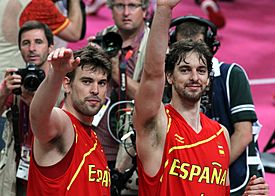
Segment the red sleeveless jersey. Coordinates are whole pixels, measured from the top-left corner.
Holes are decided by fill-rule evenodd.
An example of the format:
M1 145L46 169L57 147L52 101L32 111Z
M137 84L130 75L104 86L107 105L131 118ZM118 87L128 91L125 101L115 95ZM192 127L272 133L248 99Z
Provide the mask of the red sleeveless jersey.
M36 165L32 156L30 163L28 189L27 196L47 196L51 195L62 196L85 196L89 195L106 196L110 196L110 173L104 153L95 133L91 130L91 136L86 132L80 122L74 116L67 112L72 122L75 132L75 147L72 160L68 168L64 174L59 177L55 178L49 178L45 176L41 173Z
M171 105L166 105L166 109L168 121L167 133L161 167L155 177L150 177L144 172L141 161L138 159L139 189L139 196L151 196L155 195L162 196L173 196L177 195L186 196L221 196L230 195L226 191L226 179L228 172L230 156L227 142L223 132L224 130L218 123L208 118L202 113L200 115L202 129L198 134L193 130L182 117Z

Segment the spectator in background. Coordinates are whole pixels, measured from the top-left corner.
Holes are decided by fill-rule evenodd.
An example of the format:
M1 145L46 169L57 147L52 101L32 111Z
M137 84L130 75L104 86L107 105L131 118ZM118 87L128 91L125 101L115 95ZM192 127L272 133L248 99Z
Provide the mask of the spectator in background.
M55 5L54 1L48 0L1 0L0 9L1 7L0 24L0 62L1 60L0 69L0 81L2 81L6 68L12 67L25 68L25 63L21 56L20 52L18 49L17 39L18 35L19 27L23 25L26 21L31 20L37 20L46 24L49 26L53 33L55 35L67 41L77 41L82 38L84 38L85 32L83 15L81 11L81 1L77 0L68 0L68 17L66 17L59 11Z
M7 119L3 133L4 146L1 150L0 181L1 186L0 191L1 196L7 195L11 196L15 195L20 196L26 194L28 170L29 162L30 158L31 144L33 136L29 120L29 106L34 94L36 83L28 83L28 90L21 85L24 76L17 73L18 69L14 67L15 68L7 68L5 78L1 81L0 96L0 113L6 112ZM18 46L25 63L32 63L36 65L36 69L42 69L47 74L51 64L47 61L48 54L53 50L53 35L48 26L37 21L28 21L20 28L18 38ZM33 72L32 73L34 78L41 76L41 72ZM30 74L31 72L24 72Z
M123 100L133 100L137 89L138 88L144 61L145 51L148 36L149 32L149 28L145 22L147 10L149 4L149 0L108 0L106 5L111 9L113 18L115 24L106 28L97 34L97 36L103 36L111 32L116 32L122 37L122 45L121 52L115 57L113 57L112 74L112 85L107 95L111 97L111 103ZM116 168L119 172L124 173L127 168L132 164L132 160L124 150L124 146L120 145L119 155L117 156L119 144L113 139L108 131L107 124L107 113L106 111L98 126L95 129L102 144L107 158L109 167L112 169ZM126 63L126 70L127 80L126 87L127 97L121 98L120 93L120 86L122 85L120 81L120 66L122 62ZM130 57L129 59L125 60L127 53ZM95 37L91 37L89 41L93 41Z
M214 57L212 61L214 75L210 91L209 90L210 99L206 99L211 106L204 105L206 115L210 118L216 120L228 129L230 136L231 149L230 164L230 177L231 195L237 196L243 194L250 177L254 175L259 177L262 176L264 171L261 162L256 138L258 138L259 132L256 132L259 127L257 122L257 117L254 106L249 83L245 70L239 65L235 63L229 64L218 61L218 59ZM209 47L214 55L217 50L218 42L216 39L217 30L214 24L206 19L194 16L184 16L172 20L171 24L176 27L175 31L171 34L170 39L173 42L185 39L200 40L204 41Z

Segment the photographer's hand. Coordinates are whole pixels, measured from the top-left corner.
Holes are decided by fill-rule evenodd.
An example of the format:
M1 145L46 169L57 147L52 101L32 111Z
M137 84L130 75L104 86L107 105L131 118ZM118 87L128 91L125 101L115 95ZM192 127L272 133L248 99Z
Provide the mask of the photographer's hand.
M21 76L14 73L19 69L15 68L9 68L7 69L6 70L5 77L0 86L1 96L6 96L6 97L10 95L14 89L20 88L21 86Z
M88 43L92 45L94 40L96 39L96 36L89 36L87 39Z
M1 82L0 87L0 115L7 109L6 104L7 99L11 94L13 89L19 88L21 87L20 82L21 84L21 76L13 73L18 70L15 68L8 68L6 71L4 80Z
M95 42L96 38L95 36L91 36L87 39L90 46L91 45L93 47L98 48L103 50L101 46Z

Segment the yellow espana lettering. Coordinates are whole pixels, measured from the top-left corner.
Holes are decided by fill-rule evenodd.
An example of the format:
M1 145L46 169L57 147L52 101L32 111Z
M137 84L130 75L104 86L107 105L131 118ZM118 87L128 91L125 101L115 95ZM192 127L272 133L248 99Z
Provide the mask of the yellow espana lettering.
M201 171L201 170L200 166L196 165L192 165L190 173L189 180L192 181L194 176L199 176L199 175Z
M211 181L212 185L214 183L219 184L221 176L221 169L219 170L219 174L217 168L213 168L212 176Z
M185 167L190 167L190 164L188 163L182 163L181 168L180 166L180 170L181 170L183 174L180 174L179 177L185 180L188 176L189 172L186 168L185 170Z
M96 174L96 171L92 169L96 166L92 164L93 165L89 165L89 181L91 182L95 181L95 178L91 175Z
M209 183L210 181L210 176L209 178L210 174L210 168L208 167L204 167L200 177L198 181L198 182L202 182L204 179L206 183Z
M175 169L179 169L181 167L176 164L181 162L177 159L174 159L169 172L170 175L178 176L179 175L178 172L175 172Z
M109 172L106 170L105 169L103 173L102 184L103 187L108 187L109 185L110 178L109 177Z
M100 182L102 179L103 173L102 175L102 170L99 170L98 168L97 173L97 177L96 182Z
M227 170L225 170L220 181L220 185L225 185L226 181L227 174Z

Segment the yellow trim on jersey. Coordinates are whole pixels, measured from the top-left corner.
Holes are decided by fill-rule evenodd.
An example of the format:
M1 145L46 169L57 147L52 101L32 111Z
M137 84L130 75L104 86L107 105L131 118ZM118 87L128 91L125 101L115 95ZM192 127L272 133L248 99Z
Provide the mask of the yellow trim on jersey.
M170 110L166 109L166 112L168 120L166 133L168 133L170 129L172 119L171 118L170 113L169 115L169 111Z
M176 150L185 149L195 147L206 143L212 140L218 136L223 132L223 127L221 127L221 128L217 133L210 137L204 140L202 140L193 144L186 145L180 146L175 146L169 149L168 155L169 154L173 151Z
M85 162L86 157L88 156L96 149L97 145L97 140L94 141L96 141L94 145L88 152L84 154L82 160L75 173L68 186L67 185L67 190L68 190L70 189L72 184L78 175L81 169Z
M58 28L54 30L53 31L54 36L55 35L59 33L61 31L66 27L68 26L69 22L70 22L68 18L66 18L65 22Z
M216 162L212 162L213 167L214 166L217 166L221 168L222 166L220 163Z

